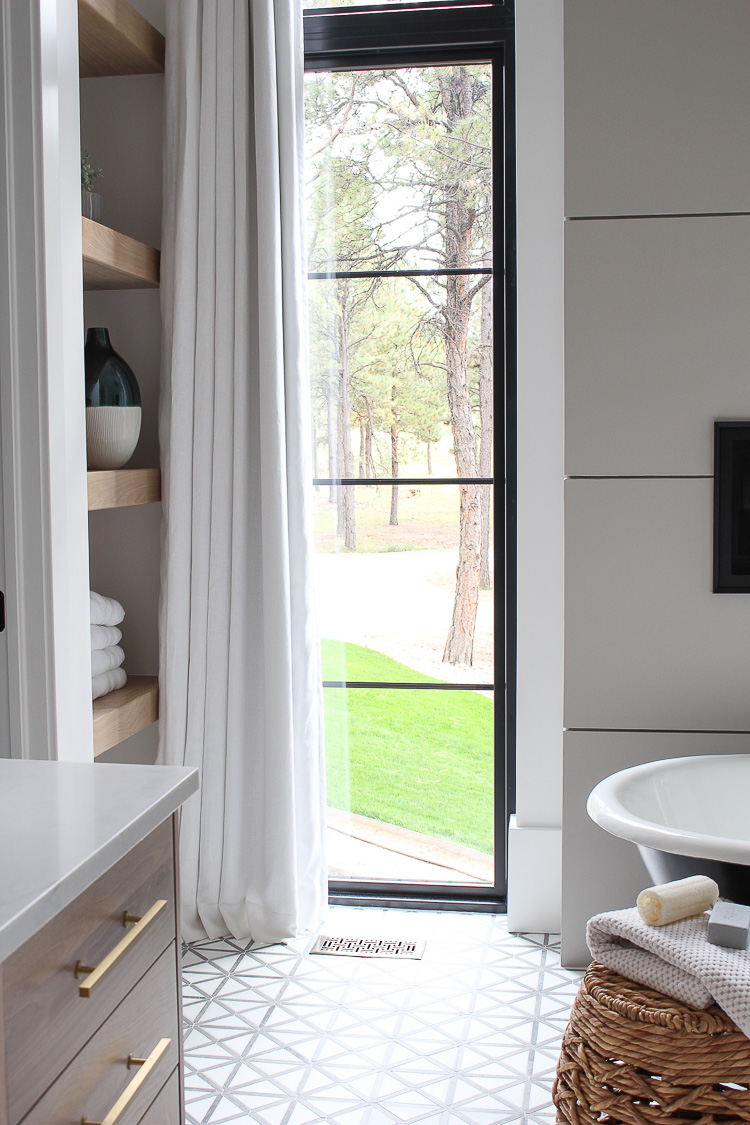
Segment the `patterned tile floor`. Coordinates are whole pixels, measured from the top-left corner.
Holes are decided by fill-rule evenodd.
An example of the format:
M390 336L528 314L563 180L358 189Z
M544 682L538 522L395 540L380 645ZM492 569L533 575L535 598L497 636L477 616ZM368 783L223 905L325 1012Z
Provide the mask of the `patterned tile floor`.
M330 935L408 938L428 941L422 961L308 955L314 936L255 951L232 941L208 941L187 946L183 964L188 1125L214 1125L237 1120L267 1125L306 1125L322 1121L345 1125L389 1125L416 1121L441 1125L490 1125L518 1122L549 1125L555 1121L550 1092L561 1039L581 974L560 969L558 942L545 935L509 936L504 915L333 907L320 931Z

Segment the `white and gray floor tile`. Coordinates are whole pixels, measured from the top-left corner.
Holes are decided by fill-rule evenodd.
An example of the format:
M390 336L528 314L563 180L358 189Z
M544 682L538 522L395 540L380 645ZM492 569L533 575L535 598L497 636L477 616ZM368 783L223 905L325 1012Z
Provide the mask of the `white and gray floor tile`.
M420 1122L441 1125L553 1124L551 1089L560 1042L581 975L560 968L558 941L546 935L511 936L501 915L334 907L321 930L325 934L427 940L421 961L310 955L314 935L256 951L231 940L199 942L186 947L183 963L187 1125L219 1125L236 1120L271 1125L310 1125L321 1121L340 1125L396 1125Z

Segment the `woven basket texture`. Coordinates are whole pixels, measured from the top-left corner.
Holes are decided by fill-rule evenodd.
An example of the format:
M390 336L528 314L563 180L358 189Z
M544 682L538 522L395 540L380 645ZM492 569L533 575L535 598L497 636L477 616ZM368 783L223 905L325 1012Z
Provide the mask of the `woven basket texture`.
M682 1125L727 1125L750 1121L750 1041L718 1007L698 1010L636 984L593 961L582 981L564 1037L553 1090L558 1125L658 1125Z

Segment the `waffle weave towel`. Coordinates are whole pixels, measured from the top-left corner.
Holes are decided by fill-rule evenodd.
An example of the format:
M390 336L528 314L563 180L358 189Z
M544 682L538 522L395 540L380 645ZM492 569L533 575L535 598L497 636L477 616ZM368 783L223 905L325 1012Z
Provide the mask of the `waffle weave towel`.
M750 1036L750 952L714 946L707 941L708 912L661 927L650 926L642 921L636 908L598 914L587 923L587 941L592 957L607 967L630 979L696 1008L707 1008L715 1001L746 1035Z

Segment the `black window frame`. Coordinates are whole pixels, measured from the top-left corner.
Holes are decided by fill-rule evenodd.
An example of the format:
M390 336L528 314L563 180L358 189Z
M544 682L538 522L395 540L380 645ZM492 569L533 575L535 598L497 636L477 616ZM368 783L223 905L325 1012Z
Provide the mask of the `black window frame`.
M493 378L495 433L494 521L496 546L503 545L499 529L504 528L504 587L496 582L494 629L495 633L495 881L494 885L423 885L423 891L402 883L329 880L329 902L340 904L503 912L507 902L507 846L509 817L515 809L516 685L516 375L517 363L516 284L515 38L513 0L477 3L472 0L433 0L427 3L369 5L358 7L320 8L304 10L305 70L330 71L489 62L493 63L493 248L494 274L506 283L493 288L495 374L504 367L504 378ZM499 690L505 684L503 721L498 723Z

